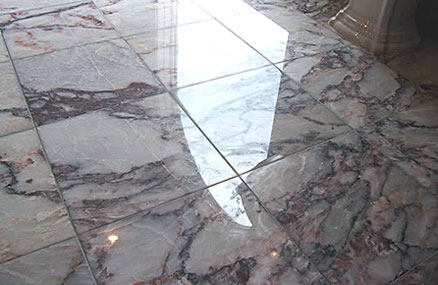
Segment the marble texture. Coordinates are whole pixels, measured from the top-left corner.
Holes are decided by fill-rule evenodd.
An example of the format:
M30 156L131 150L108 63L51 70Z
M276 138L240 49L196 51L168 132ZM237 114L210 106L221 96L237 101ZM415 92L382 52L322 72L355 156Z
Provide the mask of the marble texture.
M434 253L438 247L438 197L420 186L413 177L409 176L360 137L353 133L349 133L251 172L245 178L246 182L282 225L284 225L318 268L330 281L342 284L385 284L395 279L401 274Z
M418 284L431 285L436 284L438 277L438 258L437 253L435 256L416 266L410 271L403 275L391 284L398 285Z
M1 30L0 31L0 62L8 61L9 57L9 55L5 44L3 38Z
M178 88L223 76L267 65L270 63L230 32L219 24L213 21L208 21L179 27L155 31L127 38L128 41L147 64L168 88Z
M180 109L169 95L164 94L147 98L142 101L97 111L40 127L40 133L55 175L70 211L75 227L81 231L105 224L205 187L235 175L225 162Z
M290 78L300 83L303 88L338 115L342 119L351 126L356 129L386 117L392 113L404 110L414 101L424 96L414 85L381 63L376 61L372 56L356 47L351 46L337 49L312 56L301 57L278 65Z
M94 4L90 3L73 3L65 6L57 6L50 8L46 8L39 10L33 10L30 15L24 14L23 13L6 15L0 18L3 26L3 34L13 59L40 54L81 44L90 43L119 37L118 32L114 30L109 22L103 17Z
M0 281L2 284L15 285L48 285L65 284L90 285L95 284L92 276L85 262L80 249L75 238L56 244L25 256L0 265Z
M221 20L227 17L239 15L244 15L244 14L256 12L252 7L241 0L223 0L219 1L213 0L194 0L192 1L198 5L212 16L217 19Z
M320 284L328 284L323 277L281 230L257 202L255 197L236 179L207 190L177 200L144 213L83 235L80 238L98 282L102 284L266 284ZM238 222L236 216L227 214L218 201L217 195L228 197L222 200L238 208L238 216L246 215L247 223ZM117 235L117 241L111 242L107 239Z
M268 12L262 13L251 13L228 18L221 20L225 25L271 61L271 62L276 63L291 59L318 54L322 52L348 45L342 38L327 28L315 22L311 19L300 13L295 12L281 13Z
M7 14L20 12L27 11L33 9L51 6L64 4L75 3L87 2L89 1L80 0L74 1L76 0L9 0L0 2L0 14Z
M20 88L15 72L11 63L9 61L0 63L0 102L1 100L0 109L0 136L32 128L32 123L26 107L26 104L22 94Z
M275 67L268 67L191 87L178 90L177 95L179 99L200 127L239 173L249 170L268 161L271 161L331 138L350 130L330 112L291 81L286 78Z
M382 149L382 151L395 160L400 162L405 168L410 168L413 172L414 176L425 186L437 191L438 187L438 118L437 114L438 106L438 98L433 98L430 100L416 101L405 110L394 114L392 116L379 121L374 124L368 125L360 130L369 140Z
M36 134L33 130L30 130L0 138L0 263L70 237L74 235L73 229L68 218L67 213L61 200L48 164L43 153Z
M112 40L107 42L82 46L67 50L62 50L51 53L15 61L16 68L36 125L41 125L65 119L103 108L116 108L121 105L141 100L149 96L162 93L163 89L150 71L146 68L141 60L123 40Z
M139 33L152 31L160 29L174 27L203 21L212 19L211 17L191 1L187 0L162 0L158 1L144 0L132 0L110 1L105 0L103 1L95 1L106 16L118 31L124 36ZM141 17L141 21L137 20Z

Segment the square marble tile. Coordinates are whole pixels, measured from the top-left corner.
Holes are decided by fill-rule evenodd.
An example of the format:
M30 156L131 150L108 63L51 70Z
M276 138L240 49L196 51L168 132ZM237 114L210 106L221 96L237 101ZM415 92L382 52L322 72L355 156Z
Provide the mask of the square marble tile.
M93 278L83 257L80 249L75 238L59 243L22 257L0 265L0 281L2 284L15 285L44 285L71 284L90 285L95 284Z
M342 284L386 284L429 256L438 249L438 197L420 186L413 177L409 176L360 137L351 132L325 143L287 157L282 160L260 168L248 174L245 178L246 182L282 225L288 228L291 234L318 268L330 281Z
M369 123L388 116L392 112L397 112L403 110L414 100L421 95L414 85L400 76L383 64L376 61L372 56L358 48L352 46L337 49L312 56L301 57L278 65L289 77L301 84L303 88L333 111L353 128L360 128Z
M56 177L77 229L81 231L105 224L180 196L234 176L234 173L216 151L201 134L169 95L164 94L147 98L142 101L122 105L112 109L108 108L40 127L40 133Z
M6 19L2 20L4 26L3 34L10 51L12 58L19 58L39 54L70 47L81 44L105 40L106 39L119 37L118 33L92 3L82 3L80 4L71 4L68 6L56 6L49 10L33 11L34 15L26 16L22 17L13 15Z
M270 160L274 160L312 145L316 144L350 130L328 110L272 66L178 90L177 95L179 99L200 127L239 173L249 170Z
M349 44L338 35L299 12L279 13L268 12L260 13L258 12L226 18L221 20L225 25L247 42L272 62L276 63L303 56L309 56L344 46Z
M381 148L383 152L393 159L398 161L406 167L413 171L415 177L426 187L432 188L438 193L438 109L438 98L426 98L426 100L418 101L410 105L407 109L402 112L395 113L389 117L379 121L374 124L369 124L360 130L370 141Z
M174 28L159 30L131 37L127 39L136 51L160 79L170 88L177 88L219 77L267 65L270 63L266 60L242 41L218 23L214 21L208 21Z
M0 30L0 62L8 61L9 59L9 55L5 44L2 36L2 32Z
M115 108L126 103L141 100L149 96L162 93L163 89L150 71L146 68L141 60L123 40L113 40L107 42L82 46L71 49L57 51L47 54L16 60L15 65L36 125L41 125L87 113L102 108Z
M438 279L438 253L436 255L422 263L416 266L410 271L403 275L398 279L391 284L398 285L422 284L431 285L435 284Z
M48 164L43 153L36 134L33 130L30 130L0 138L0 249L0 263L70 237L74 235L73 229L69 220L64 206L61 200ZM1 282L1 284L10 284Z
M139 33L152 31L160 29L179 26L183 25L212 19L209 15L192 2L188 0L162 0L158 1L144 0L122 0L120 1L95 1L117 30L121 32L124 36Z
M264 284L328 284L322 276L261 207L240 180L235 179L201 192L196 193L155 208L147 212L90 232L81 236L80 238L98 282L108 284Z
M6 62L0 63L0 103L1 101L0 110L0 136L32 128L32 123L29 114L27 110L25 101L20 89L20 87L15 72L11 63L8 61Z
M8 0L0 2L0 14L5 14L21 12L33 9L51 6L63 4L86 2L90 1L72 0Z

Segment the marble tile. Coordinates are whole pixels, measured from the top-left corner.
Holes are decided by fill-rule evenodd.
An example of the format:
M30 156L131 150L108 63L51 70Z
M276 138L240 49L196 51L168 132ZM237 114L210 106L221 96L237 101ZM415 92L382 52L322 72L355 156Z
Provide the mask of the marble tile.
M85 234L80 238L98 282L105 284L267 284L327 284L321 275L301 253L257 202L255 198L239 180L235 179L153 209L147 212Z
M8 0L0 2L0 14L4 14L15 13L29 10L39 8L57 5L73 3L89 2L85 0L84 1L78 0L77 1L73 0Z
M426 100L412 104L405 111L396 113L389 117L372 124L368 125L360 130L370 141L381 148L383 152L395 160L406 166L413 165L409 168L417 168L415 175L422 183L426 187L434 188L438 192L438 148L437 144L438 140L438 97L431 100ZM422 174L418 172L423 168Z
M12 58L18 58L40 54L81 44L90 43L120 36L114 29L109 22L105 20L94 4L90 3L74 3L67 6L56 6L50 9L34 10L31 15L17 15L13 14L2 17L3 33L6 42L9 48Z
M438 255L437 255L420 264L416 266L409 272L408 272L391 284L396 285L400 285L417 284L432 285L437 283L438 277Z
M347 127L322 105L285 77L274 66L244 73L199 85L178 90L177 95L179 99L200 127L239 173L249 170L270 160L274 160L312 145L349 131Z
M264 14L260 13L252 13L223 19L222 22L233 31L271 61L271 62L276 63L303 56L308 56L317 54L349 44L339 36L327 28L320 25L300 12L280 13L265 12Z
M353 133L349 133L251 172L245 178L246 182L282 225L289 229L291 234L318 268L330 281L342 284L386 284L413 266L431 255L438 247L438 197L420 186L413 177L409 176L360 137Z
M54 173L71 213L74 223L79 231L87 230L113 221L223 180L232 177L234 173L183 112L179 108L170 95L164 94L147 98L142 101L93 112L44 126L39 128L42 139L53 168Z
M192 0L194 2L211 15L216 18L220 20L224 18L232 16L239 15L256 12L256 10L241 0L223 0L219 1L213 0Z
M77 243L76 239L71 239L64 242L56 244L20 258L11 261L7 263L0 264L0 281L2 284L15 285L37 285L74 284L87 285L95 284L82 255L81 251Z
M278 65L288 76L301 84L303 88L332 110L342 119L354 128L359 128L387 116L392 112L402 111L414 101L423 96L412 83L401 77L383 64L376 61L372 56L356 47L351 46L337 49L312 56L298 58Z
M102 6L101 9L110 21L124 36L139 33L152 31L165 28L175 27L183 25L212 19L209 15L192 2L188 0L162 0L158 1L146 0L122 0L120 1L97 1L97 5Z
M128 38L128 41L159 78L170 88L176 88L243 71L267 65L270 63L230 32L215 21L209 21L168 29L154 31Z
M34 130L30 130L0 138L0 249L0 263L15 257L26 254L32 251L75 235L56 187L55 182Z
M102 108L115 108L128 102L140 101L149 96L162 93L163 89L150 71L146 68L141 60L123 40L113 40L107 42L82 46L67 50L62 50L51 53L15 61L16 68L34 119L37 125L41 125L87 113Z
M5 44L3 39L1 29L0 31L0 62L8 61L9 59L9 55Z
M322 23L326 24L330 18L336 15L339 10L347 5L348 0L280 0L243 0L257 10L261 12L271 12L282 13L286 14L290 12L299 12L304 14L309 17Z
M32 123L29 116L24 98L21 92L20 87L15 72L11 63L9 61L0 63L0 102L1 100L0 109L0 136L32 128Z
M380 59L387 65L398 73L399 73L409 80L417 84L427 92L433 92L434 97L438 97L438 72L436 68L438 65L438 43L430 41L423 41L418 49L411 53L405 54L381 56Z

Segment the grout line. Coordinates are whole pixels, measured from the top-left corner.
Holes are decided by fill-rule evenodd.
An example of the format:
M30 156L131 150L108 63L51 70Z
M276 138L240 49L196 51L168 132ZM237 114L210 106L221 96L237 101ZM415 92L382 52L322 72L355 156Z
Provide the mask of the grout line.
M30 107L28 106L27 101L25 97L23 88L14 63L11 61L16 77L16 79L20 87L20 92L23 97L25 101L26 108L28 112L35 132L39 141L42 150L49 167L51 175L53 176L56 188L61 199L65 209L72 228L75 235L76 240L79 245L80 250L85 263L88 267L88 269L92 276L93 281L97 285L97 280L94 275L91 268L89 261L82 246L75 226L72 219L71 214L68 208L62 192L60 189L59 184L53 172L53 170L43 142L38 129L31 113ZM10 57L10 49L6 46L9 55Z
M0 139L10 136L22 133L28 131L33 130L33 127L28 127L30 128L26 128L21 130L11 132L6 134L0 135Z

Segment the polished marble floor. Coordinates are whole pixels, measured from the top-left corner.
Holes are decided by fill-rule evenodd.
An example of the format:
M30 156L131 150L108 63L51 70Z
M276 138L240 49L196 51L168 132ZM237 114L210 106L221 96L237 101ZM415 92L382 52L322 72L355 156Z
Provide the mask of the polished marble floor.
M110 0L81 1L67 0L4 0L0 2L0 284L321 284L437 284L438 256L438 43L426 42L413 54L375 57L339 37L326 23L345 4L346 0Z

